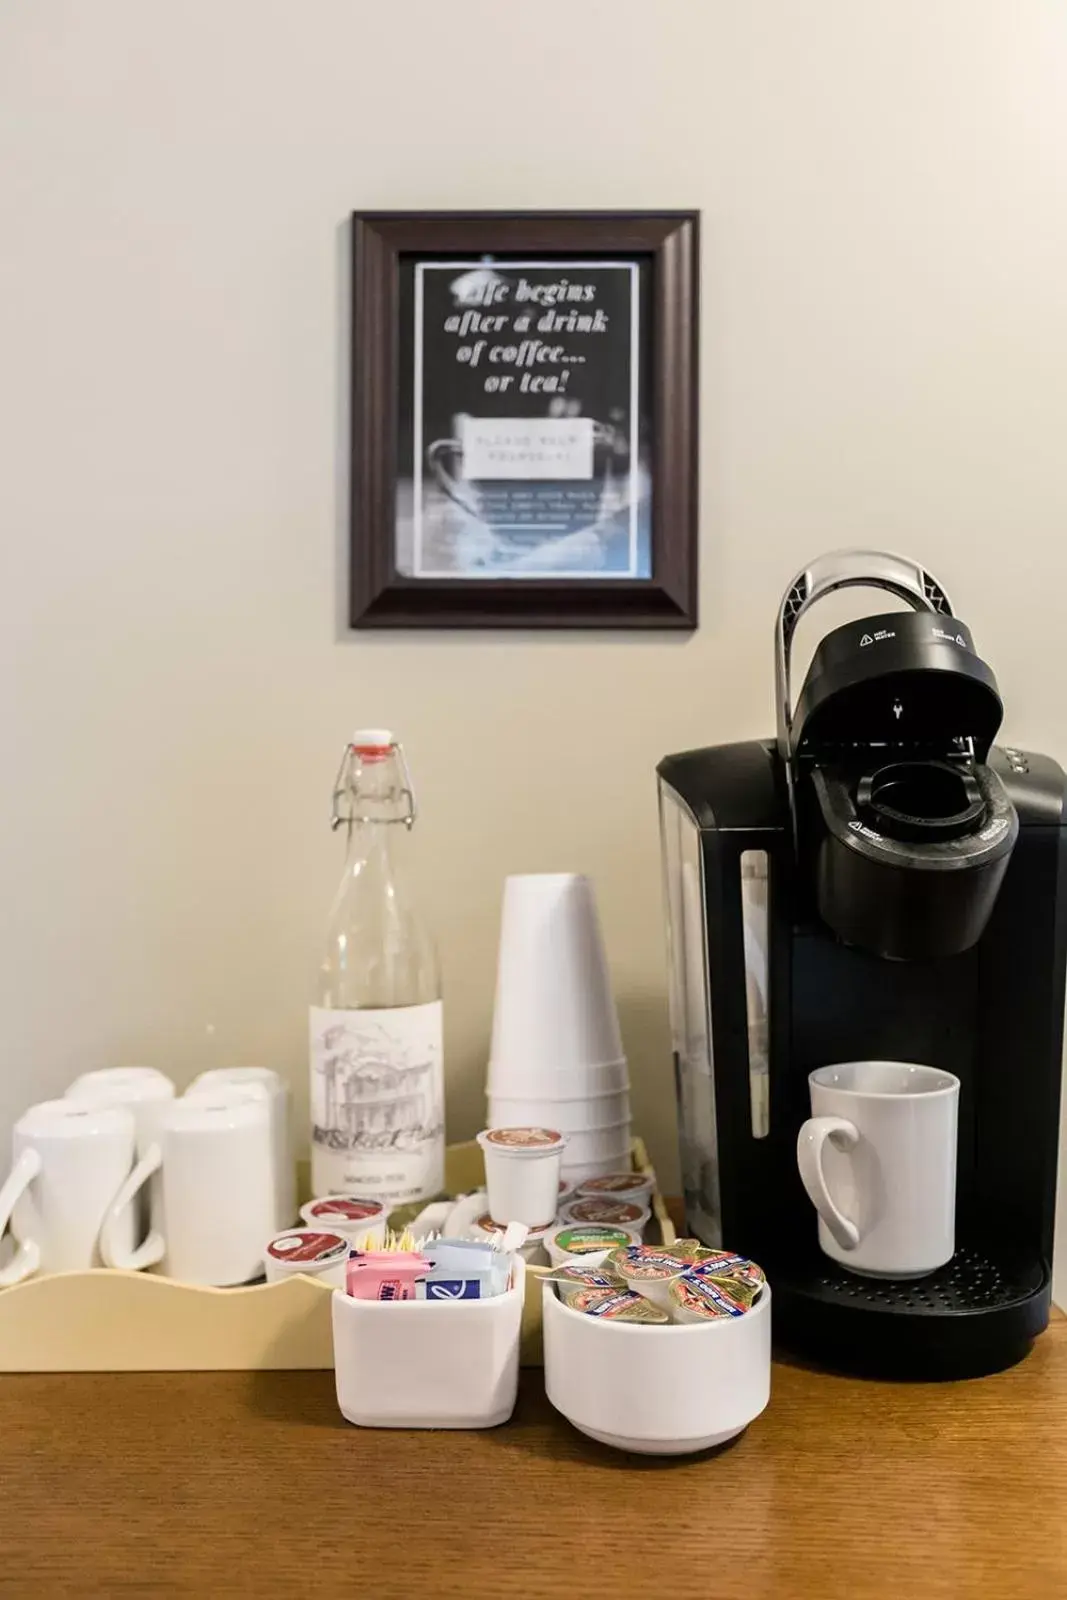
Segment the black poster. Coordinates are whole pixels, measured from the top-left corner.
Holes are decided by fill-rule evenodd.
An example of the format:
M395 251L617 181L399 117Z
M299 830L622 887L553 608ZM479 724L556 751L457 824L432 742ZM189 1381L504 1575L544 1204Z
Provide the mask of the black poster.
M401 401L398 438L397 567L403 575L421 578L650 578L651 572L651 503L648 360L644 358L647 286L642 262L562 260L410 260L402 277L400 345Z

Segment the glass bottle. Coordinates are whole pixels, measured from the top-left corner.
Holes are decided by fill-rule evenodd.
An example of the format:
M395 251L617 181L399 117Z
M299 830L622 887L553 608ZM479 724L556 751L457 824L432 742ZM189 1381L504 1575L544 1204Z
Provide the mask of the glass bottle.
M441 986L434 946L405 882L402 863L415 817L414 795L402 748L388 730L370 729L356 732L346 748L335 784L333 826L347 829L348 847L344 872L330 917L325 955L310 1016L312 1182L314 1195L345 1192L402 1204L439 1194L444 1183L444 1114Z

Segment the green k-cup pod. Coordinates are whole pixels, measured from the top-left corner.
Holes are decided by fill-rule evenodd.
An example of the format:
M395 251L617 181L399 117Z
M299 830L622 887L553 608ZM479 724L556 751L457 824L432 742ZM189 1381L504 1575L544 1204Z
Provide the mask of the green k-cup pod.
M551 1238L558 1252L570 1256L582 1256L600 1252L615 1250L631 1243L634 1237L624 1229L593 1225L585 1226L572 1225L558 1228Z

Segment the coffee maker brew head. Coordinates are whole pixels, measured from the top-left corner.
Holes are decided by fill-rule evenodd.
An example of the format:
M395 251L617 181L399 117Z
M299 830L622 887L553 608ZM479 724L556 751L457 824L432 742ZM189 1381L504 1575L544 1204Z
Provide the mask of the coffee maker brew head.
M986 926L1018 835L1018 817L1000 780L986 762L1004 711L992 670L976 655L969 630L953 613L945 590L917 564L888 553L851 551L823 556L800 571L782 599L776 631L777 744L789 791L795 847L820 917L840 939L884 958L913 960L955 955L976 944ZM818 598L848 585L883 588L908 601L914 610L873 615L831 631L817 646L794 709L790 680L791 647L798 620Z

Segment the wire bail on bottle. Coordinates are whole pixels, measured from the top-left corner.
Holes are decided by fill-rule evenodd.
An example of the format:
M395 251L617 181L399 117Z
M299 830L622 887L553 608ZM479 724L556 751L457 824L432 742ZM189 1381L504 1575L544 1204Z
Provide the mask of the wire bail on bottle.
M353 803L357 795L359 779L364 768L372 760L352 742L346 744L334 782L330 823L332 832L345 825L350 831L353 824L364 822L401 822L410 830L416 820L417 810L413 786L403 747L396 739L388 745L383 745L378 759L395 754L401 781L399 788L391 796L398 804L406 802L402 814L385 818L378 812L360 812Z

